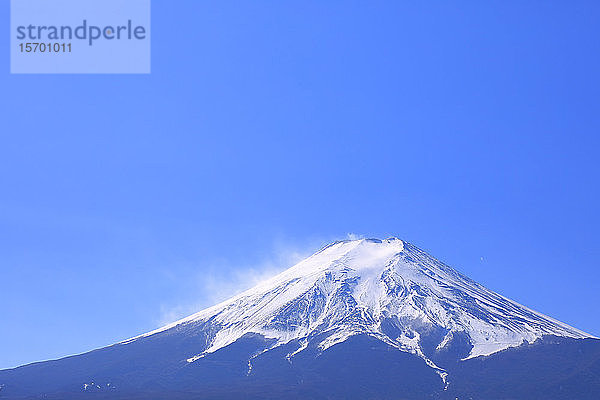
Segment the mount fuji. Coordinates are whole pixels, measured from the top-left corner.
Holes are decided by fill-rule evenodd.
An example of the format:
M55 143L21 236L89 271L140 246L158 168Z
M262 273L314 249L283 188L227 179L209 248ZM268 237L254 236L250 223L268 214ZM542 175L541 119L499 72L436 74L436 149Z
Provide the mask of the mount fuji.
M57 360L36 363L0 372L0 399L229 399L233 398L366 399L600 399L600 340L582 331L525 307L482 286L409 243L396 238L339 241L329 245L282 273L228 300L159 329L101 349Z

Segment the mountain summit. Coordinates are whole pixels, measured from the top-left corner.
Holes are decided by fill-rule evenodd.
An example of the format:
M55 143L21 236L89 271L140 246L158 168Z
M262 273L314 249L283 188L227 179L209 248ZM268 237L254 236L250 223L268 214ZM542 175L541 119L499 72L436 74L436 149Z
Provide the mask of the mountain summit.
M591 335L527 308L482 286L409 243L396 238L339 241L331 244L280 274L224 302L154 331L93 352L48 363L40 363L0 372L0 396L11 393L15 398L38 395L61 398L78 398L92 392L94 396L156 398L167 394L173 398L196 398L223 398L244 394L248 398L291 396L321 398L396 398L393 394L402 389L404 398L452 398L469 395L473 398L503 398L491 384L479 389L468 382L479 370L482 361L495 376L505 374L507 356L526 366L530 363L539 364L539 356L556 363L558 359L572 371L591 366L600 373L600 345ZM547 388L560 382L566 385L578 376L552 372ZM576 349L581 353L581 346L588 346L591 360L568 359L568 353ZM520 381L525 398L533 398L536 388ZM34 388L23 384L26 378L37 378ZM600 380L597 375L588 385L600 388ZM365 378L385 366L376 377ZM393 382L379 381L387 375ZM40 376L42 369L50 375Z
M211 331L206 347L186 359L191 362L225 347L247 334L254 333L274 340L265 351L296 340L300 346L287 357L292 357L314 342L322 351L355 335L368 335L402 351L413 353L427 361L432 367L437 368L424 354L421 336L439 335L438 350L450 344L455 336L467 338L472 347L466 358L488 355L507 348L534 342L545 335L580 338L592 336L527 308L487 289L408 243L396 238L383 240L371 239L340 241L331 244L277 276L231 299L146 335L156 334L182 325Z

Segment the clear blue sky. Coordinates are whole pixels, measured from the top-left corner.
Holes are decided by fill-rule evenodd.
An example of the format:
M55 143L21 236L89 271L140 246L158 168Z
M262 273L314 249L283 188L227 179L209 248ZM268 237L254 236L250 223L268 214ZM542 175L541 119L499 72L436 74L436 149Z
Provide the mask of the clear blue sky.
M600 335L599 201L600 97L600 4L596 1L466 1L451 5L446 2L301 2L153 1L152 75L9 75L9 34L0 35L0 114L0 368L80 352L134 336L249 284L252 276L285 267L293 252L304 254L349 233L374 237L398 236L417 245L494 290L595 335ZM0 22L9 26L8 0L0 5Z

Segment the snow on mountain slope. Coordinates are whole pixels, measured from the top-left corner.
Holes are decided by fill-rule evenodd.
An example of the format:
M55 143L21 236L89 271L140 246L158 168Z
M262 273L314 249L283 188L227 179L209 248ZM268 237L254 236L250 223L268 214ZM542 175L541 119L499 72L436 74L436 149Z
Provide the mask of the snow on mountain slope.
M395 238L385 240L369 239L335 242L287 270L265 282L226 301L159 329L123 343L183 326L210 331L208 346L189 356L187 362L193 362L234 342L247 333L256 333L275 340L269 349L295 340L299 344L296 351L287 355L289 360L313 343L324 350L355 335L367 335L382 341L400 350L412 353L422 358L444 378L444 371L438 367L424 354L422 338L434 331L443 333L437 345L438 351L451 343L455 335L466 335L473 348L467 358L487 355L550 335L577 338L593 337L586 333L536 312L487 289L408 243Z

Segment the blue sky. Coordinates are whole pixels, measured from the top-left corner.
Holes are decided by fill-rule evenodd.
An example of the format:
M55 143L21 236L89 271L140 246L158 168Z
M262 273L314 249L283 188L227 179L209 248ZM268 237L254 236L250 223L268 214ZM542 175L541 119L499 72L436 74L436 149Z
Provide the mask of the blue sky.
M0 151L0 368L80 352L128 338L217 301L288 265L329 241L352 234L373 237L397 236L412 242L495 291L593 334L600 335L599 231L600 65L599 2L404 2L241 2L154 1L152 23L152 75L9 75L9 35L0 35L1 140ZM0 20L9 25L8 1L0 5Z

